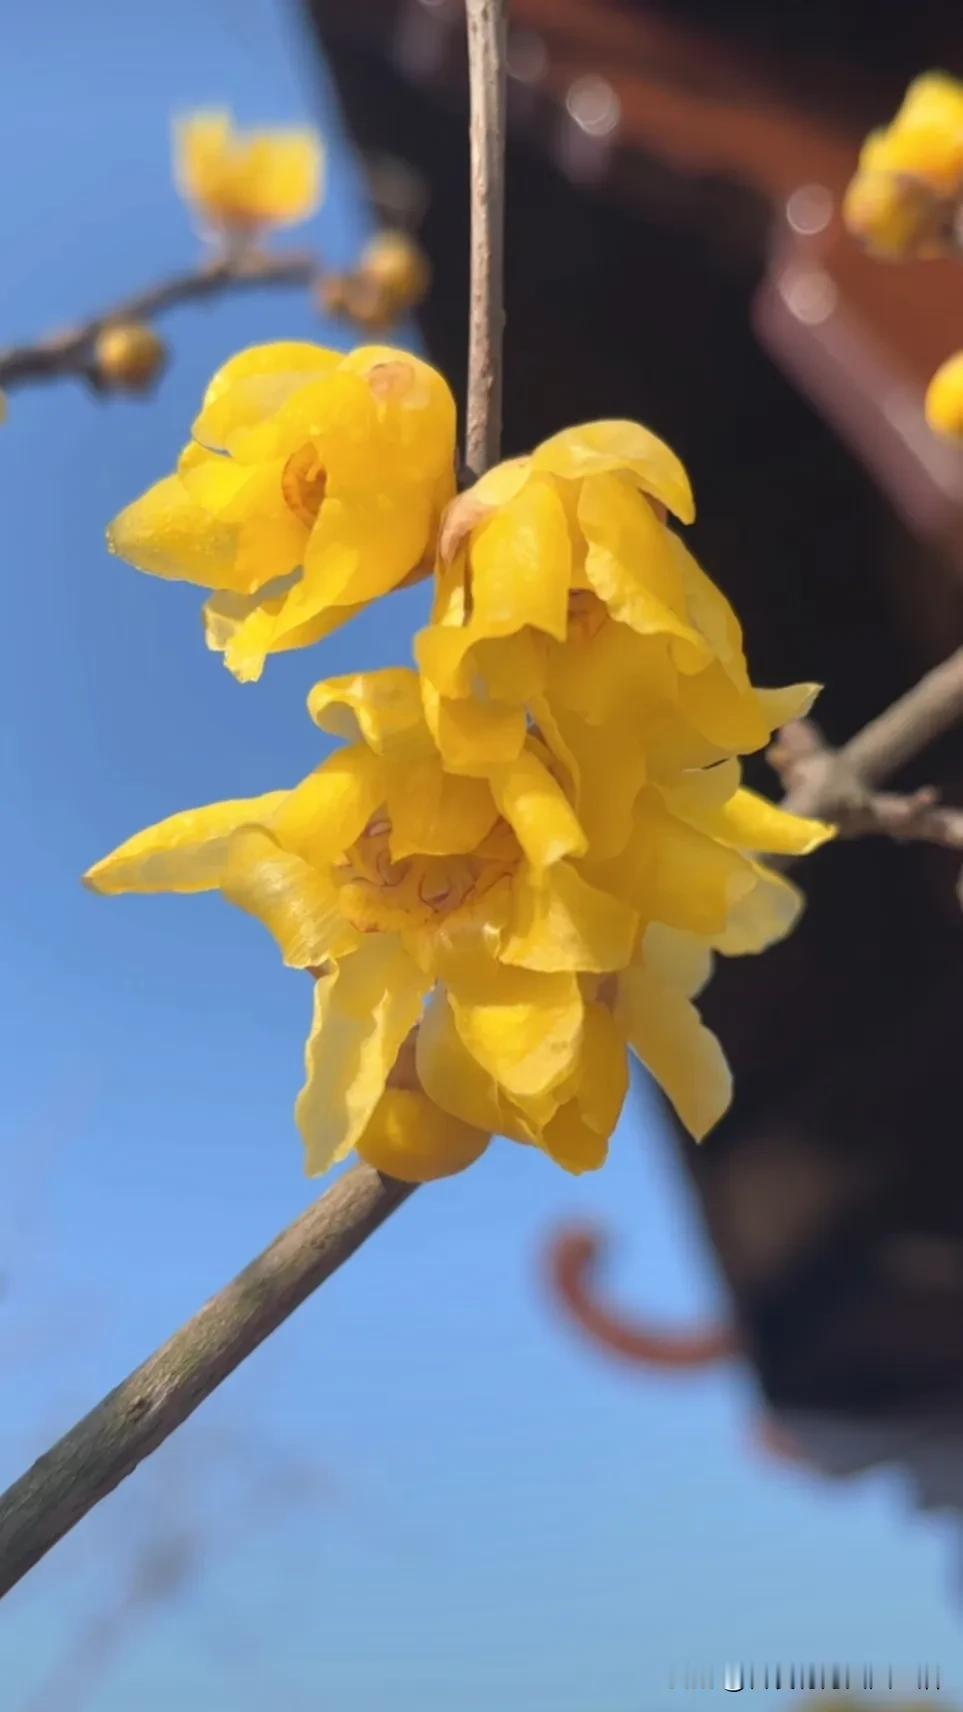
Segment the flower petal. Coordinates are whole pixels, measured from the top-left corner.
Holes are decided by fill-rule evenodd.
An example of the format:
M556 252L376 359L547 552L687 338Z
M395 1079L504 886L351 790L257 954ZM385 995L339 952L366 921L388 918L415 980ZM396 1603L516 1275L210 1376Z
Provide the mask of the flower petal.
M675 1108L684 1126L700 1141L724 1114L731 1100L732 1078L718 1040L703 1024L695 1007L680 992L660 982L651 971L637 966L619 976L615 1018L638 1057L645 1064Z
M804 907L805 899L800 889L782 875L760 863L752 863L754 883L751 889L735 903L723 930L712 937L712 945L722 953L729 956L759 953L785 938L795 926Z
M258 826L241 828L229 841L221 887L227 900L262 922L273 936L287 965L302 969L316 968L355 949L360 935L340 913L337 888L328 873L324 873L298 855L281 847L270 833Z
M385 1090L387 1078L405 1038L418 1021L424 996L430 982L395 935L374 934L363 938L359 948L319 977L315 985L314 1020L306 1048L307 1081L296 1102L296 1118L306 1147L308 1175L320 1175L350 1152L365 1130Z
M582 1045L575 1077L575 1095L561 1105L542 1130L539 1142L555 1161L571 1172L578 1173L599 1168L607 1156L609 1140L617 1122L628 1090L629 1076L625 1041L610 1012L599 1003L586 1004Z
M489 1146L490 1135L440 1110L425 1094L410 1090L387 1088L357 1143L358 1155L376 1170L401 1181L418 1183L435 1180L458 1173L474 1163Z
M493 767L489 775L492 794L500 811L515 833L524 853L535 868L543 868L567 855L584 853L587 846L586 837L571 806L556 779L530 747L526 747L509 765Z
M710 943L696 935L652 921L646 928L642 943L642 955L645 966L658 980L691 999L697 996L711 978L713 967L713 950ZM740 906L736 905L736 914Z
M739 852L729 849L668 812L657 792L646 789L638 799L634 830L625 850L616 857L588 868L590 878L604 889L614 891L636 907L643 919L662 922L706 937L723 932L736 903L750 891L755 883L754 866Z
M279 801L270 815L263 817L273 837L286 848L298 854L316 866L337 861L360 834L385 799L385 772L383 762L362 744L333 752L316 770L291 791L279 794Z
M608 609L612 617L644 636L665 636L673 639L685 670L695 670L711 661L709 646L687 618L683 585L673 549L675 539L643 496L619 475L596 475L583 481L578 500L578 521L589 545L584 569L591 588Z
M264 824L289 799L288 791L276 791L258 797L232 800L178 813L135 835L95 865L84 875L84 882L93 890L109 896L125 893L196 893L215 889L220 885L230 838L241 826Z
M446 984L456 1027L466 1048L512 1099L546 1094L573 1070L581 1042L583 1003L576 976L559 973L539 973L500 964L478 937L464 935L439 960L439 974Z
M641 425L631 421L614 419L595 421L564 430L542 443L532 456L533 468L571 479L618 471L629 471L644 491L659 500L686 524L693 520L695 508L688 476L680 460L665 443Z
M589 884L569 862L561 861L545 871L519 873L512 888L513 908L511 929L499 952L505 963L547 972L563 971L606 972L625 967L631 959L639 924L637 912L623 901Z
M380 670L353 674L320 682L308 693L308 710L311 718L324 730L353 742L361 739L378 754L415 753L430 746L430 738L425 726L418 674L409 668L388 668Z
M416 1035L416 1063L418 1078L427 1095L445 1112L481 1132L487 1132L526 1142L535 1141L535 1134L519 1111L503 1093L495 1080L469 1051L459 1035L447 997L442 991L436 991L427 1005Z

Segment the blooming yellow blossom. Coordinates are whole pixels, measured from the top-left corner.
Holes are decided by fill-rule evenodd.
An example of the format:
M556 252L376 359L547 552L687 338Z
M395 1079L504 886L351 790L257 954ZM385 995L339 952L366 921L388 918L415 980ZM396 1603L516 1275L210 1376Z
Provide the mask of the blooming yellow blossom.
M934 430L948 437L959 440L963 439L963 352L958 352L941 365L934 375L927 390L925 406L927 420Z
M643 426L612 420L566 430L539 446L532 455L499 465L451 505L442 524L434 620L415 640L427 718L449 769L478 773L519 753L531 717L563 758L587 746L586 760L600 748L597 727L606 726L606 747L632 772L668 773L762 748L774 729L808 710L817 687L805 684L778 691L755 690L749 679L739 623L730 605L665 522L666 510L688 523L695 512L686 471L671 450Z
M406 352L366 345L345 356L308 342L259 345L238 354L214 375L176 471L119 514L107 534L112 551L144 571L201 585L215 592L205 607L206 639L241 681L257 680L270 653L307 645L330 633L375 598L429 571L441 511L454 492L455 406L447 384L435 370Z
M946 248L954 211L963 190L963 84L943 74L931 73L917 78L909 87L900 110L889 126L871 134L863 145L857 171L846 193L843 216L849 229L879 255L891 259L938 254Z
M296 1108L311 1173L320 1173L355 1149L377 1167L412 1181L447 1174L478 1158L493 1132L541 1148L569 1171L600 1166L627 1089L626 1043L646 1062L693 1133L700 1137L719 1119L729 1099L729 1078L720 1046L701 1024L692 999L707 974L711 951L752 952L788 932L799 906L795 889L758 863L758 851L803 852L824 840L830 830L784 813L741 789L736 765L713 768L637 792L624 846L603 859L591 848L558 761L537 732L529 732L518 756L480 778L446 772L425 722L415 673L393 669L318 684L308 702L318 724L351 740L294 789L188 811L137 835L89 871L88 884L104 893L219 890L271 930L287 964L316 975L314 1021L306 1052L308 1076Z
M320 203L323 184L324 153L320 138L313 128L268 129L245 132L235 130L230 114L225 111L198 112L174 124L175 176L182 195L215 228L232 235L248 234L264 226L295 224L308 218Z

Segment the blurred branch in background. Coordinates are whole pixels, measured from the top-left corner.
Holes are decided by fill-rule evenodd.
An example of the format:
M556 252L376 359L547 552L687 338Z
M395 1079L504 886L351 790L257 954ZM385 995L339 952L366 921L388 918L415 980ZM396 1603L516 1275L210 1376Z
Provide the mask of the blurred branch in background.
M248 250L206 261L134 295L71 329L0 351L0 385L5 391L26 384L72 377L83 379L98 390L144 390L155 379L164 360L163 346L156 340L156 350L141 340L139 364L132 340L128 369L110 355L119 349L118 331L130 333L164 312L182 303L205 300L239 288L310 285L319 277L318 259L306 251L275 255Z

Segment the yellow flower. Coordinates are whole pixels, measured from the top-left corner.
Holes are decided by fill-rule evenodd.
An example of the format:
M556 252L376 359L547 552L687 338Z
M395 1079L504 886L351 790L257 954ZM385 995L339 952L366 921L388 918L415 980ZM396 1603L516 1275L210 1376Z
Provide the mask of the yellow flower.
M308 218L318 207L322 193L324 153L320 138L313 128L267 129L248 132L235 131L230 114L225 111L198 112L175 124L175 175L180 192L214 227L231 234L248 234L262 226L295 224Z
M454 492L455 406L447 385L435 370L407 353L380 346L364 346L345 356L307 342L259 345L238 354L214 375L176 473L159 482L118 516L107 533L111 550L145 572L195 583L216 591L205 607L206 640L242 682L258 679L269 653L308 645L328 634L377 597L429 570L441 510Z
M316 974L314 1023L307 1047L307 1081L296 1106L311 1173L321 1173L354 1148L381 1168L416 1181L460 1169L480 1153L492 1132L540 1147L570 1171L600 1166L627 1088L627 1042L650 1068L696 1136L704 1134L725 1110L730 1090L724 1058L691 1003L712 948L735 953L759 949L788 930L798 908L796 891L745 851L809 849L829 830L787 815L738 788L738 770L722 768L640 793L624 850L602 861L591 851L556 760L535 732L514 760L479 779L445 772L423 717L416 674L393 669L319 684L309 699L316 722L352 740L294 789L181 813L135 837L90 870L88 884L104 893L219 890L270 928L288 965Z
M891 259L940 254L948 245L954 207L963 191L963 84L943 74L931 73L918 78L910 85L901 108L889 126L871 134L863 144L857 172L846 193L843 212L847 227L878 255Z
M694 505L684 467L666 445L647 430L630 422L596 422L559 433L529 456L498 466L450 506L442 525L434 619L415 641L423 680L426 714L448 768L473 773L513 757L523 743L529 717L577 748L577 726L605 726L627 765L674 771L761 748L776 727L806 712L817 687L801 684L782 691L757 691L749 681L740 626L730 605L664 521L666 509L688 523ZM597 733L585 729L581 741L598 749Z
M954 439L963 439L963 352L958 352L941 365L932 378L926 393L925 407L927 420L934 431Z

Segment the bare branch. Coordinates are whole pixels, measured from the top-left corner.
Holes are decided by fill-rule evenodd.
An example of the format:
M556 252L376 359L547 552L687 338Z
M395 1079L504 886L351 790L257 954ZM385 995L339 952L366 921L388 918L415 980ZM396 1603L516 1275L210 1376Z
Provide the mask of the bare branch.
M469 366L465 458L473 479L480 476L499 458L502 415L502 349L504 322L504 226L506 65L506 0L466 0L470 91L471 219L471 284L469 335Z
M209 261L135 294L81 324L33 343L0 350L0 388L7 390L33 382L70 377L82 377L96 384L98 378L93 349L98 335L108 325L130 322L147 322L180 303L200 300L239 288L311 284L320 274L317 258L306 251L273 255L248 250Z
M33 1465L0 1499L0 1597L16 1584L54 1545L148 1456L320 1285L328 1279L411 1193L414 1186L386 1178L363 1164L346 1173L256 1259Z
M963 652L962 648L930 672L839 750L829 747L812 721L799 721L783 729L767 755L788 792L783 806L795 813L834 820L843 838L877 835L904 841L919 841L963 849L963 810L939 806L939 792L928 786L903 796L874 788L963 718Z

